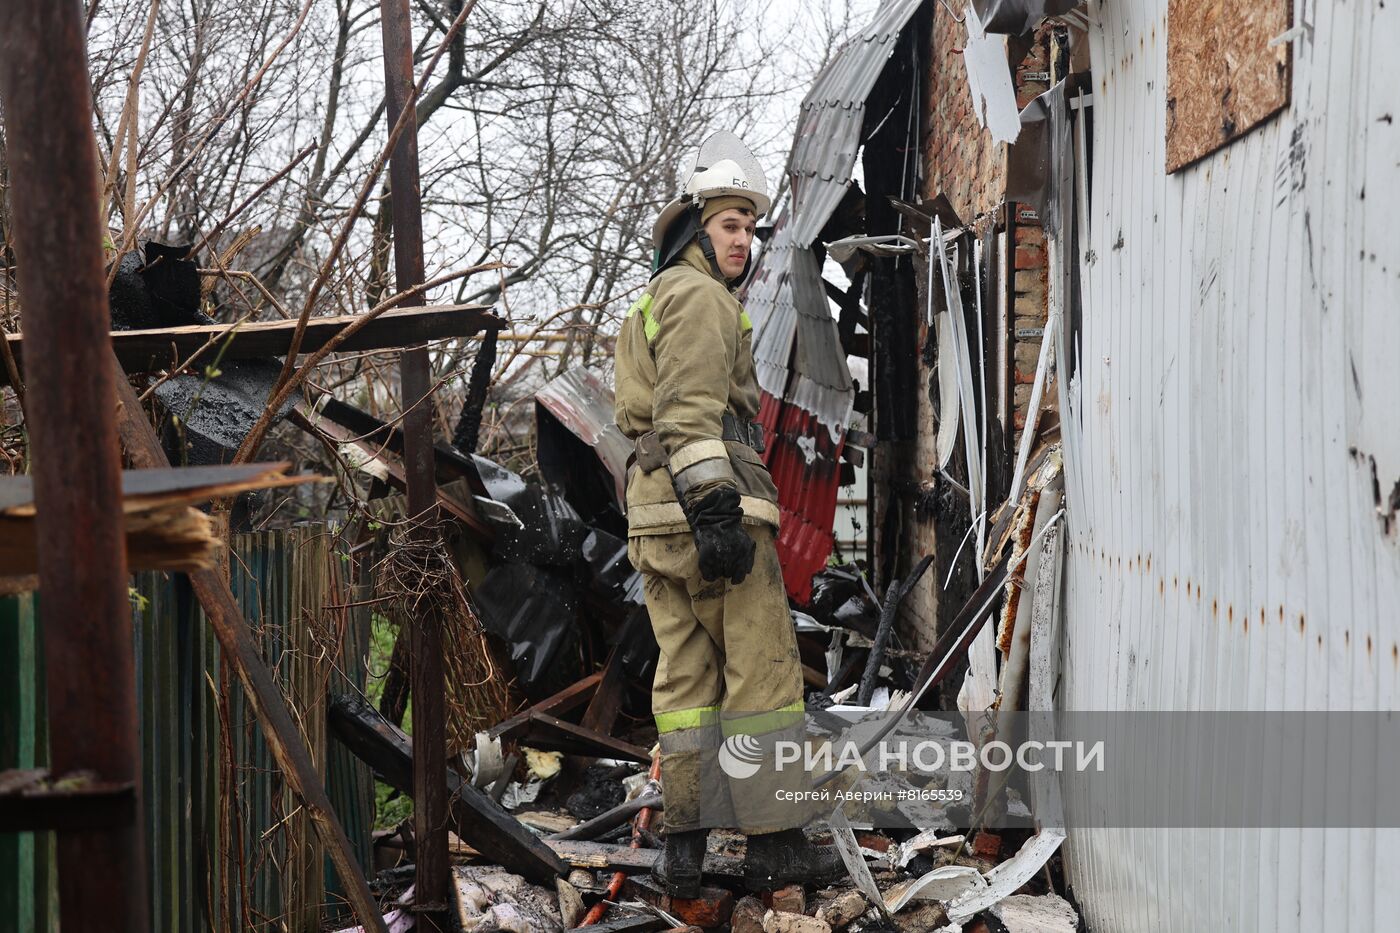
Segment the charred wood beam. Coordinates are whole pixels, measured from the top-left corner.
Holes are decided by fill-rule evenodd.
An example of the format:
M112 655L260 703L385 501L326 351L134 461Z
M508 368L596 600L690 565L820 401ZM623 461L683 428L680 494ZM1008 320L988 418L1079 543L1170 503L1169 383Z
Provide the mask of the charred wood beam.
M995 569L990 572L959 611L928 654L915 681L915 693L925 690L924 700L914 706L918 709L936 708L927 704L933 696L926 691L946 677L965 655L972 642L993 613L990 608L1002 597L1000 591L1008 577L1009 558L1003 557Z
M610 734L621 708L625 683L621 645L615 645L610 651L601 673L597 688L588 704L581 721L581 726L599 733Z
M298 408L289 413L288 420L314 436L320 436L337 444L353 444L383 467L385 477L390 485L401 491L407 489L407 477L402 463L385 455L372 443L338 424L315 421ZM495 539L495 531L470 507L471 503L438 488L435 492L440 509L473 530L475 534L488 541Z
M330 421L377 448L381 447L401 457L404 452L404 437L402 431L359 409L333 398L324 397L316 401L315 410L320 419ZM432 446L438 482L445 483L466 478L476 495L485 495L486 491L473 460L448 444L439 442Z
M553 695L499 723L487 731L489 738L512 739L520 737L529 729L532 716L538 713L559 714L567 712L589 701L603 677L602 672L596 672L583 678Z
M562 720L548 714L536 712L531 714L527 742L534 747L596 757L611 757L648 764L652 759L648 751L632 744Z
M664 809L662 797L656 794L642 794L632 800L627 801L569 829L549 837L549 842L569 840L590 840L626 822L636 813L644 808L656 810Z
M566 872L565 865L548 846L484 793L444 766L440 780L449 804L446 825L480 854L535 882L552 884L555 877ZM333 733L353 753L372 767L388 785L411 796L414 792L413 741L386 720L362 698L336 694L331 700L329 718Z
M473 365L466 394L453 437L453 446L467 455L475 453L478 448L481 419L493 368L496 360L498 330L494 330L486 334Z
M933 559L933 555L925 555L905 581L893 580L888 588L874 642L869 654L858 693L858 705L869 705L893 627L899 605L926 572Z
M263 358L283 355L288 351L297 320L237 324L224 324L110 332L110 340L125 373L162 371L178 365L214 339L214 352L223 360ZM342 352L398 348L423 341L469 336L486 329L493 334L505 324L484 305L453 305L387 310L338 347ZM360 320L359 314L310 319L299 352L306 355L321 348L346 327ZM5 337L23 373L25 332ZM0 367L0 385L8 384L8 374Z

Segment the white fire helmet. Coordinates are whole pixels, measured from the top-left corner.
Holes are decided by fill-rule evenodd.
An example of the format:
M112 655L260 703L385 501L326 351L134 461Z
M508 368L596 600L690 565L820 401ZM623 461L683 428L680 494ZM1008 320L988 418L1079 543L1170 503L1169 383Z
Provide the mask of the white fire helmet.
M717 131L707 138L698 151L683 159L678 172L677 184L680 194L663 208L653 227L653 247L660 251L667 229L692 206L702 209L707 199L728 195L741 196L754 202L756 216L761 217L769 210L771 203L764 174L756 159L746 145L731 131Z

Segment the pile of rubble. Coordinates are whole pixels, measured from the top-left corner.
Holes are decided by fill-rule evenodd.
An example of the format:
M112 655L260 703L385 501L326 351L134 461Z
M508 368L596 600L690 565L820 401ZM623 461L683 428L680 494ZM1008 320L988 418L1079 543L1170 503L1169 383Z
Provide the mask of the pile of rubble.
M598 374L580 368L557 377L534 395L539 480L527 479L471 451L440 442L434 451L440 509L473 556L460 567L470 582L471 609L507 667L524 706L476 736L444 775L456 865L456 914L464 930L638 930L683 928L779 931L971 929L1074 930L1075 910L1057 895L1050 865L1063 833L1019 829L1024 845L1002 864L1003 839L971 829L985 824L965 803L926 810L900 828L876 832L868 814L836 812L808 827L815 842L838 847L849 881L829 889L749 893L742 884L743 835L712 832L702 897L671 899L649 873L666 835L649 696L657 655L638 576L628 561L623 506L628 444L614 425L611 389ZM930 653L904 651L893 631L898 606L930 567L928 558L877 595L859 562L827 568L814 577L810 601L794 614L810 720L834 742L846 718L884 714L898 722L963 656L1010 575L1004 558ZM232 454L263 404L281 361L250 356L239 368L226 359L219 371L168 377L153 388L183 433L172 441L185 459L218 463ZM405 485L401 430L335 398L290 403L277 413L336 448L346 464L371 478L371 508L398 517L392 491ZM399 727L406 695L373 708L359 697L335 696L329 706L332 732L385 782L404 795L413 794L412 741ZM117 276L128 301L114 301L114 326L138 328L183 323L203 333L208 319L191 319L199 289L194 268L182 254L153 256ZM392 930L412 929L415 915L403 906L416 850L407 823L376 839L380 894L395 907L384 918ZM886 774L871 779L897 785L903 778ZM181 391L201 401L185 407Z
M462 471L464 480L441 491L484 523L489 563L471 593L484 626L505 650L525 707L480 734L448 774L458 923L470 931L727 929L744 933L784 931L970 930L1073 931L1078 919L1053 880L1059 835L1027 828L998 836L969 828L976 822L968 805L949 805L902 829L873 830L871 821L839 811L807 827L814 842L840 850L850 877L831 888L751 893L743 885L744 836L728 831L711 832L702 895L695 899L671 899L650 874L666 832L648 693L656 656L638 577L626 559L626 527L621 508L627 445L612 423L612 393L597 374L577 369L547 384L535 397L540 481L529 481L482 457L440 448L438 462ZM926 560L879 598L858 563L831 567L816 576L809 605L794 613L812 722L840 725L841 718L913 707L975 631L972 616L929 656L901 649L892 631L896 608L929 566ZM336 697L330 710L333 732L401 793L411 793L411 740L360 699ZM386 894L398 895L411 878L414 842L407 824L376 840ZM389 432L337 402L319 410L358 433ZM413 916L399 909L391 929L409 929ZM995 580L973 600L990 599Z

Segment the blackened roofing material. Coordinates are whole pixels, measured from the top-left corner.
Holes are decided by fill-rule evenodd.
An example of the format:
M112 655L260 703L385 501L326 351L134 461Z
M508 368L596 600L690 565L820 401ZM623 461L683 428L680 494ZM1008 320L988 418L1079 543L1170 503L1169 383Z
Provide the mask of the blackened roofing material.
M837 206L851 183L864 122L866 100L894 50L902 30L923 0L886 0L869 26L847 42L818 76L801 109L795 142L787 167L793 185L793 241L801 247L810 246Z
M599 459L612 475L619 504L625 499L625 477L627 456L632 452L632 445L614 422L614 395L608 381L591 368L578 367L569 370L552 379L536 392L535 400L583 441L594 448Z

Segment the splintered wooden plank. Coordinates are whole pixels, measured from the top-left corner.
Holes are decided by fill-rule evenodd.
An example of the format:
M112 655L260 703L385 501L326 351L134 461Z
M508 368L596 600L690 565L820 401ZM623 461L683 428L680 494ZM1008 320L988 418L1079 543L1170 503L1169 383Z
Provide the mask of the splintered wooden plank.
M621 646L616 644L611 650L603 668L598 686L581 720L581 726L596 732L611 734L623 701L624 677Z
M111 332L112 346L125 372L148 372L171 368L214 341L202 358L228 360L281 356L287 352L297 324L295 320L238 324L221 324ZM485 329L499 329L504 323L481 305L450 305L386 310L345 341L336 350L345 352L397 348L439 339L469 336ZM300 347L302 354L319 350L346 327L362 319L362 314L312 318L307 324ZM6 337L22 372L23 334L11 334ZM9 383L4 367L0 367L0 385Z
M251 490L289 486L309 482L329 481L316 475L286 476L290 462L263 463L122 470L122 507L128 513L192 503L234 495ZM32 476L7 476L0 478L0 512L11 517L31 516L35 515Z
M534 747L594 757L608 757L647 763L651 762L651 756L646 750L632 744L559 719L544 713L536 712L531 714L529 730L524 741Z
M1168 9L1166 165L1168 173L1178 171L1235 140L1286 107L1290 99L1291 71L1290 42L1269 47L1269 41L1289 30L1293 0L1170 0Z
M598 870L620 871L641 874L650 873L659 854L658 850L576 840L563 840L551 839L546 842L556 855L571 867ZM710 851L705 857L703 868L705 874L713 876L738 877L742 875L742 858L720 855Z
M130 569L192 571L212 566L221 546L208 516L190 504L253 490L325 481L319 476L285 476L289 463L276 463L127 470L122 472L122 508L127 561ZM37 570L37 520L31 476L0 477L0 578L28 577Z
M401 460L339 424L324 420L313 420L298 406L289 415L290 421L314 436L320 436L341 446L350 445L361 451L365 458L360 467L397 490L406 491L407 479ZM489 540L495 532L463 501L454 496L450 485L438 485L436 492L439 508Z

